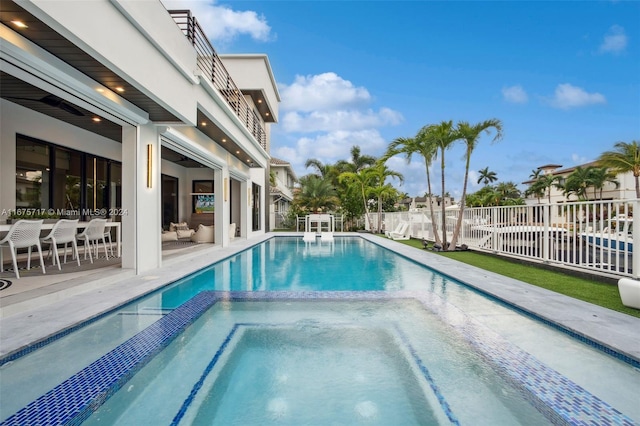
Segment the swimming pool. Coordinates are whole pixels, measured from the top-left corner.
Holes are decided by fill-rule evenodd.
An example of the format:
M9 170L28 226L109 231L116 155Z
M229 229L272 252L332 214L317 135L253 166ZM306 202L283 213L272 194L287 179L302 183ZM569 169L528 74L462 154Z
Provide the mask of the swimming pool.
M478 424L477 418L509 419L507 424L540 424L544 421L570 422L571 416L633 424L640 417L635 401L640 385L637 369L532 319L520 315L501 304L360 238L338 238L332 246L302 244L298 239L274 238L197 274L174 285L89 324L82 329L2 366L2 419L10 425L12 414L27 415L23 408L34 400L31 411L42 416L37 404L47 405L71 385L74 394L101 399L114 394L87 422L139 424L138 407L145 413L164 413L156 424L191 424L218 414L226 422L238 413L237 397L215 399L223 395L233 395L233 386L248 382L266 396L248 416L265 415L258 423L288 424L303 412L313 416L312 403L327 406L317 394L286 396L286 389L300 389L301 372L320 368L323 359L340 359L310 382L315 385L322 376L339 380L362 364L363 372L349 376L349 383L371 379L379 386L366 386L338 412L364 423L383 424L386 414L409 419L416 412L416 425L434 417L440 423ZM314 350L307 350L306 356L288 358L289 372L278 370L278 362L267 363L260 371L272 373L271 380L256 380L265 374L242 376L247 359L282 359L281 347L316 347L332 348L313 361ZM381 364L391 366L388 377L373 377ZM368 389L397 390L383 395L363 393ZM73 416L76 420L93 412L96 404L92 401L90 410ZM282 395L271 392L273 383L283 385ZM338 269L338 259L345 255L346 269ZM37 383L24 372L39 371ZM388 349L378 359L375 355L379 346ZM569 411L574 404L587 414ZM56 415L69 415L62 406ZM345 290L351 281L357 291ZM335 396L334 400L347 401L346 396ZM169 391L171 401L159 394ZM123 356L130 365L123 368Z

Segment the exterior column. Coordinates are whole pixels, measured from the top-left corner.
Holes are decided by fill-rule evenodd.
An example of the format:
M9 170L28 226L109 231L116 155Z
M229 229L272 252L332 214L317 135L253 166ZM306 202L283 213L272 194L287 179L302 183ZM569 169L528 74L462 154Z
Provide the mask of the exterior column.
M122 268L134 268L137 274L160 267L161 263L161 218L160 139L155 126L149 124L123 128L122 155L122 206L125 213L122 219Z

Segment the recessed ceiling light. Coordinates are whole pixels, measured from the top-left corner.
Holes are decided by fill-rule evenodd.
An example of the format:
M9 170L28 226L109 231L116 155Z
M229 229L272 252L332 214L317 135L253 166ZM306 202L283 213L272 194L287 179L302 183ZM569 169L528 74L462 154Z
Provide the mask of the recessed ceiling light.
M125 90L124 88L119 86L120 87L116 87L115 90L119 92L124 92Z
M251 162L251 160L249 159L245 160L248 162Z
M94 117L91 119L95 122L101 122L101 119L98 117Z
M202 123L201 121L201 126L205 127L207 124L207 122L203 121Z
M239 154L240 152L241 151L236 151L236 154Z
M265 115L268 116L270 115L269 112L266 112Z
M222 140L222 142L226 142L227 141L224 137Z
M258 103L262 103L262 99L258 99Z
M23 22L18 20L14 20L10 22L15 26L19 28L24 29L28 28L28 26Z

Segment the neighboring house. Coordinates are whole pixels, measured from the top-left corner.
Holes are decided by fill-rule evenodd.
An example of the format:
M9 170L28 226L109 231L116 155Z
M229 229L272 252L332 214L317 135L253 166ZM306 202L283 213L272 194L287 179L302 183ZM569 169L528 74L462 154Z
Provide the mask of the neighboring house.
M410 210L418 208L422 208L429 209L429 202L433 205L434 210L441 209L442 203L444 199L445 207L447 207L455 204L453 197L447 197L443 198L438 196L429 197L421 197L405 198L397 205L401 206L407 210Z
M297 180L295 173L289 162L272 157L270 162L271 172L275 181L275 186L270 185L270 222L272 229L282 228L293 199L293 187Z
M242 238L263 234L267 230L269 191L268 181L270 124L277 122L279 95L267 55L218 55L189 11L168 11L160 1L97 0L93 1L2 0L0 60L0 222L17 207L46 209L86 219L96 213L122 223L122 267L141 272L162 266L160 230L171 222L208 223L215 225L215 244L228 245L232 235L229 224L235 223ZM195 209L206 204L204 212Z
M594 196L593 187L588 188L586 195L587 200L600 200L601 196L603 201L629 199L636 199L635 186L635 179L632 173L619 174L615 177L619 185L617 186L613 183L606 183L602 190L602 195L598 190ZM581 167L585 169L591 166L598 167L598 162L590 162L577 166L564 168L560 165L552 164L541 166L537 169L544 175L550 174L558 178L558 183L563 185L569 175L574 172L577 167ZM570 201L578 201L577 196L571 195L567 198L563 191L555 186L551 187L550 199L552 204L562 203ZM541 204L549 204L549 192L539 198L534 195L530 195L525 199L526 205ZM536 180L529 180L522 183L529 186L533 184Z

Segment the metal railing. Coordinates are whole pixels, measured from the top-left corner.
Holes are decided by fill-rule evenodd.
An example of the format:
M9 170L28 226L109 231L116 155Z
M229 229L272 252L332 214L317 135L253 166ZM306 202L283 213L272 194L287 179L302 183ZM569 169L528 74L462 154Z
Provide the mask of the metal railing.
M168 10L169 13L197 52L197 65L203 76L211 81L213 86L217 89L230 107L263 148L267 148L266 134L262 120L249 105L243 95L234 82L195 17L193 17L190 10Z
M633 216L633 211L640 211L640 199L611 201L569 202L565 203L516 206L465 208L463 214L457 246L465 245L471 249L553 265L599 273L609 276L627 276L638 277L640 273L640 215ZM442 211L435 211L432 218L427 208L408 212L383 213L383 229L394 230L400 222L408 222L411 238L423 239L431 242L436 241L433 227L443 240ZM444 227L446 231L446 241L451 242L460 211L454 209L445 211ZM377 214L372 214L371 218L373 232L377 230ZM632 249L636 242L636 252Z

